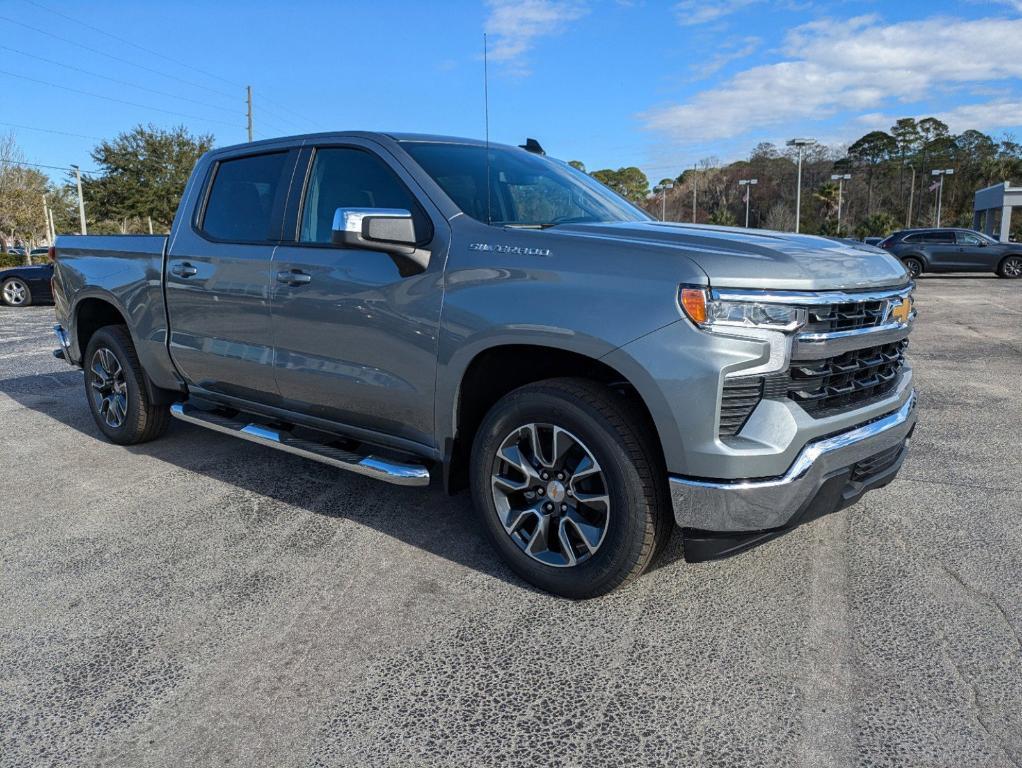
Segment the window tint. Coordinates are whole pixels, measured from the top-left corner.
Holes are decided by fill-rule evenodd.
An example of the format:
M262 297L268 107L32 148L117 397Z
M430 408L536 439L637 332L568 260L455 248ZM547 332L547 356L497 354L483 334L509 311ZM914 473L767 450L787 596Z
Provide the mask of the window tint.
M333 148L317 150L304 203L299 241L313 243L331 243L333 217L337 208L386 208L407 210L412 213L417 239L421 245L432 239L432 227L428 218L409 191L397 176L381 159L366 151L348 148Z
M940 244L954 243L955 241L954 233L945 231L943 232L938 231L927 233L924 238L924 242Z
M271 217L273 205L288 153L272 153L223 161L218 165L203 220L202 229L208 234L218 239L237 241L265 241L276 238L271 237Z
M903 242L908 243L916 243L923 242L923 235L919 234L912 234L904 237Z
M959 244L973 246L978 246L982 241L978 235L958 231L957 236Z

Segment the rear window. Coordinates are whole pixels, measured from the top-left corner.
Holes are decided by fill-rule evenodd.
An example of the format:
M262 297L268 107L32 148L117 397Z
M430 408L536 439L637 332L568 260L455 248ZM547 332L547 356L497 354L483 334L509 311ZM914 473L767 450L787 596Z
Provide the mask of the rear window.
M273 205L282 176L287 153L281 152L227 160L218 164L203 218L202 230L213 238L222 240L248 242L263 242L277 238L270 235Z

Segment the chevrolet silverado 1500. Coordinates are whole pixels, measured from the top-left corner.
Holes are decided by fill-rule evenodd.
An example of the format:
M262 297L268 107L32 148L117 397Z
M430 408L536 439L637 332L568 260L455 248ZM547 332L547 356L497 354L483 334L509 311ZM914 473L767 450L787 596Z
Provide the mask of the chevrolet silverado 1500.
M197 163L168 236L64 236L57 240L54 286L61 357L85 370L85 395L100 430L118 444L140 443L161 436L171 417L391 483L425 487L434 476L452 491L470 486L482 529L517 574L548 591L578 599L603 594L643 573L678 524L687 560L703 560L735 553L854 502L863 492L890 482L903 461L915 419L912 374L904 354L914 317L910 278L898 260L882 251L805 235L658 222L586 175L543 155L534 141L521 148L437 136L348 132L270 140L210 151Z

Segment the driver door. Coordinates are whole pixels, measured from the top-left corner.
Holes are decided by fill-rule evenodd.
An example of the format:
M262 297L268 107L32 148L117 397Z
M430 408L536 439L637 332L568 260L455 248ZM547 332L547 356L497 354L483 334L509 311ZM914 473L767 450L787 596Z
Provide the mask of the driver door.
M443 291L442 268L449 241L449 226L424 195L413 195L414 182L393 160L385 160L372 143L350 140L344 144L317 146L303 156L296 178L307 177L303 189L293 196L283 241L273 254L271 269L271 319L274 337L274 372L284 408L340 424L432 447L438 328ZM411 211L419 249L429 253L425 270L400 255L332 244L332 225L337 208L385 208Z

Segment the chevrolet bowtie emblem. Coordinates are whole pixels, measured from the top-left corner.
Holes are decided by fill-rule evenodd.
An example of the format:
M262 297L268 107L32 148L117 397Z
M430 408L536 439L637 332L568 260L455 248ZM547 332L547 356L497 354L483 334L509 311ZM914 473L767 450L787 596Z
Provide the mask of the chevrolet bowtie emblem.
M900 300L892 300L889 306L888 311L890 320L896 322L903 324L907 324L911 313L912 303L911 299L907 298Z

